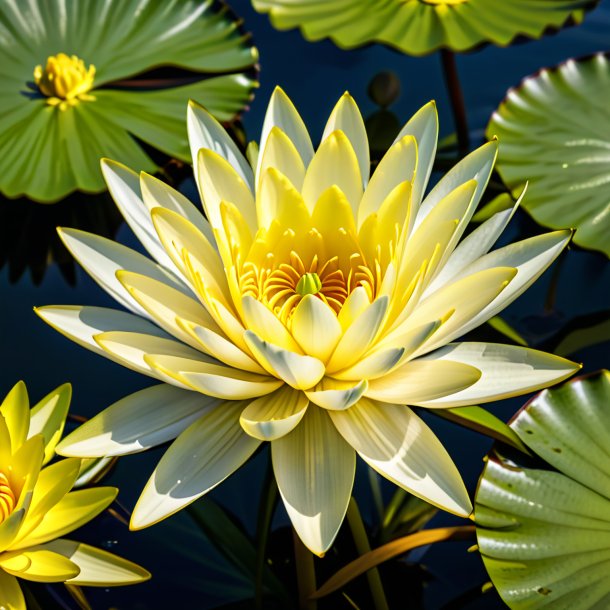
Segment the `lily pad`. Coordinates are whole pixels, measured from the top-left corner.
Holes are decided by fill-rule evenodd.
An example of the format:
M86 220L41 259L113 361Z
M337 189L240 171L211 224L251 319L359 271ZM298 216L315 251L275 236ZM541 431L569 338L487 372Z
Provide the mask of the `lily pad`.
M581 246L601 251L610 257L610 241L607 236L610 219L610 107L607 102L610 96L610 63L608 54L598 54L591 57L568 61L554 68L542 70L538 73L525 79L518 87L509 91L507 96L493 115L486 131L487 137L497 136L500 142L497 170L509 188L516 194L529 181L528 192L521 205L542 225L554 228L575 227L574 241Z
M540 38L546 31L559 29L568 23L581 23L587 9L594 7L598 0L332 0L252 0L256 11L269 13L273 25L281 30L299 27L308 41L330 38L340 47L349 49L373 42L381 42L409 55L425 55L441 48L461 52L489 43L507 47L516 37Z
M556 610L607 609L610 605L610 580L607 575L610 556L610 372L602 371L591 376L576 378L556 388L541 392L520 411L510 425L523 442L545 462L534 463L523 457L508 458L492 454L482 475L476 497L475 517L479 547L488 572L502 599L514 610L545 608Z
M11 198L23 195L40 202L53 202L76 190L99 192L106 189L99 167L99 158L106 156L146 171L154 171L157 165L141 145L140 141L182 160L189 160L185 123L187 103L191 98L201 103L221 121L228 121L242 111L251 98L255 86L257 53L248 35L241 31L238 19L218 0L172 0L144 3L139 0L106 0L102 2L75 0L29 0L0 2L0 52L4 59L0 68L0 191ZM86 67L95 66L92 88L69 105L53 102L54 98L45 96L35 82L34 69L60 53L80 58ZM134 80L135 76L143 74L147 79Z

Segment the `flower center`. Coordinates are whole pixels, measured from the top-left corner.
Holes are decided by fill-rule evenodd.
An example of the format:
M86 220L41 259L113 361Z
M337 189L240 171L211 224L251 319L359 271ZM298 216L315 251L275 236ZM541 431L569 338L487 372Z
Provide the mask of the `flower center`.
M52 56L48 56L45 69L39 64L34 70L34 80L41 93L47 97L47 103L51 105L59 105L62 110L69 105L74 105L80 100L94 100L93 96L86 94L92 88L96 69L94 65L90 65L87 69L83 60L74 55L70 56L62 53Z
M311 294L314 295L321 291L322 285L319 277L316 272L310 273L308 272L301 276L296 286L295 290L299 295L303 296Z
M8 479L4 473L0 470L0 523L2 523L13 511L16 502L14 493L10 486Z

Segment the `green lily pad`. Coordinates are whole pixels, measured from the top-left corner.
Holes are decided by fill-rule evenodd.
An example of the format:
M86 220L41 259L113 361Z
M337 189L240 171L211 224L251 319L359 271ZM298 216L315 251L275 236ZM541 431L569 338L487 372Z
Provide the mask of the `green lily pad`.
M499 156L496 168L507 185L516 194L529 181L528 192L521 205L541 224L553 228L575 227L574 241L581 246L601 251L610 257L610 241L607 236L610 217L610 108L607 102L610 95L610 63L608 55L598 54L591 57L568 61L552 69L546 69L525 79L517 89L512 89L492 117L486 132L489 138L497 136L500 142Z
M256 11L269 13L273 25L281 30L299 27L308 41L330 38L340 47L349 49L373 42L381 42L409 55L424 55L442 48L462 52L487 43L506 47L517 37L539 38L548 30L558 29L570 22L577 23L582 21L585 11L596 5L596 0L334 0L252 0Z
M98 165L100 157L109 157L145 171L155 171L156 164L138 142L143 142L173 157L189 161L185 118L188 99L195 99L222 121L232 120L247 105L255 87L257 52L248 35L240 31L239 20L218 0L172 0L143 3L139 0L106 0L102 2L75 0L30 0L26 2L0 2L0 51L4 59L0 66L0 192L12 198L22 195L41 202L53 202L73 191L100 192L106 188ZM74 105L51 105L34 82L34 68L58 53L75 55L96 69L92 89ZM132 80L143 73L149 74L147 80Z
M523 442L549 465L528 463L524 457L515 457L514 461L492 454L481 477L475 500L475 516L479 548L489 575L502 598L512 609L601 610L610 607L610 580L608 576L610 557L610 372L604 371L587 377L576 378L556 388L541 392L520 411L510 425Z

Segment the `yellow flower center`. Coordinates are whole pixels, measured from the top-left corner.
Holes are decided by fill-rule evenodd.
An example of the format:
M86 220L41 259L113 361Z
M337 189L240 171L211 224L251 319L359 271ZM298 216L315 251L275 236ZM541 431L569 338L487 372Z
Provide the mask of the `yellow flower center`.
M295 290L299 295L304 296L310 294L316 295L322 288L322 284L319 277L316 273L308 273L303 274L299 280L296 286Z
M52 56L48 56L45 69L39 64L34 70L34 80L41 93L47 97L47 103L51 105L58 105L63 111L67 106L76 104L80 99L89 101L96 98L87 94L93 86L96 67L91 64L87 69L83 60L74 55L70 56L62 53Z
M12 513L16 502L15 495L9 483L8 479L4 473L0 471L0 524Z

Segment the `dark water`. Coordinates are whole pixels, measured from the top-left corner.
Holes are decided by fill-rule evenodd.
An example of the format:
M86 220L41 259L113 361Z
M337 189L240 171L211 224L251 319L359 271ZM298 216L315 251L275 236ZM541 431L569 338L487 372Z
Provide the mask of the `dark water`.
M32 306L48 304L115 305L79 268L75 273L66 259L51 263L45 272L46 236L54 224L82 223L91 231L103 221L109 234L115 233L117 223L111 214L86 213L84 222L67 213L23 205L25 211L16 215L14 202L0 207L1 260L11 260L0 271L1 301L0 332L1 358L0 395L4 395L17 380L24 378L34 401L67 380L74 385L72 412L90 416L127 394L151 384L149 380L82 349L46 326L32 311ZM297 32L275 32L265 17L256 14L245 0L234 0L233 6L254 36L261 55L261 86L243 122L249 139L257 139L268 98L275 84L281 84L296 104L316 141L336 100L346 88L355 96L365 117L376 109L365 93L370 79L381 70L394 70L402 81L402 96L391 109L405 122L422 104L433 98L438 101L442 136L454 130L437 54L423 58L407 57L378 46L344 53L329 42L307 44ZM183 513L149 530L132 534L107 515L83 530L79 538L108 548L146 566L155 574L152 582L136 587L93 592L94 608L154 609L167 607L204 608L249 596L251 583L235 574ZM579 28L569 28L553 36L504 49L491 47L457 58L474 142L480 141L487 120L509 87L543 66L552 66L568 58L608 49L610 40L610 0L604 0ZM539 344L576 317L610 309L610 266L602 255L573 249L563 257L556 279L556 297L548 304L552 270L505 312L505 318L535 344ZM426 608L440 608L460 593L486 580L477 554L465 554L466 544L448 543L418 554L434 578L425 591ZM256 501L266 457L263 453L211 494L252 530L256 519ZM444 441L464 475L469 489L473 491L482 465L481 460L491 444L484 438L434 418L432 425ZM133 506L161 451L124 458L106 482L121 487L120 500L128 509ZM608 342L571 355L589 371L608 366ZM522 213L507 233L509 241L531 231L531 224ZM507 419L524 401L523 397L491 406L494 412ZM472 608L503 607L492 593L463 607ZM135 247L135 240L124 223L115 234L119 241ZM371 513L363 479L356 487L366 517ZM414 592L405 587L403 608L413 607ZM459 522L445 515L434 518L434 526ZM82 206L105 206L92 197L82 202ZM274 525L287 524L280 508ZM25 260L33 264L33 272L25 268Z

